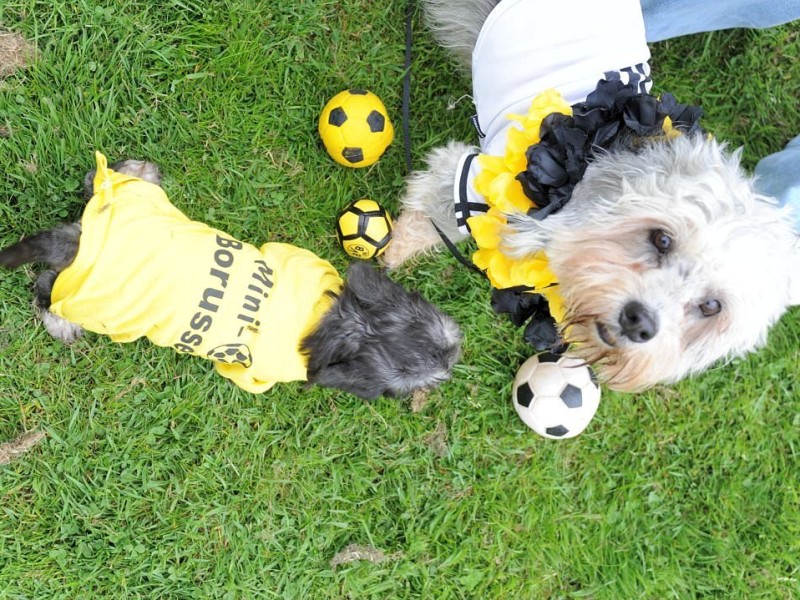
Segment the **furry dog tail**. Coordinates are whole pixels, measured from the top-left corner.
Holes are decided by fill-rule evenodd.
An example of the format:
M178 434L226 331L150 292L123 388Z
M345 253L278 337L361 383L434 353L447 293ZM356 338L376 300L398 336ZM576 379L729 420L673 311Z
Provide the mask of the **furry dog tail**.
M476 44L479 32L490 13L501 0L424 0L422 4L425 23L433 33L437 41L441 46L450 50L463 67L468 70L471 66L472 52Z
M80 237L81 229L79 224L70 224L53 229L40 232L25 238L15 244L0 251L0 265L6 268L13 269L28 263L44 263L59 271L63 269L73 261L77 252Z

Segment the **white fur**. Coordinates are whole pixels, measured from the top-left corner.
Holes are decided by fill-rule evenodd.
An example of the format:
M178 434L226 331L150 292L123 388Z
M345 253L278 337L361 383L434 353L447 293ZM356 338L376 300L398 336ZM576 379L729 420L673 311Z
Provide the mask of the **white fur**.
M68 321L62 317L56 315L48 310L41 310L35 306L36 312L45 328L50 335L68 345L73 343L82 337L83 333L83 329L78 325Z
M800 236L795 244L794 253L794 264L792 270L792 276L790 282L790 306L800 306Z
M601 360L606 379L615 387L638 389L663 381L673 381L704 369L719 360L739 356L765 344L768 329L789 307L797 238L787 212L776 207L773 200L755 194L751 181L739 171L738 155L726 156L718 143L698 137L654 144L639 154L627 152L605 156L590 167L564 210L540 222L526 217L516 220L504 238L510 255L522 255L541 248L547 252L570 313L569 318L577 323L567 336L581 341L575 352L591 361ZM632 300L646 305L658 319L659 333L648 343L633 343L619 333L619 316L623 306ZM675 240L672 251L661 259L650 240L652 230L667 230ZM698 306L709 298L721 302L721 312L705 318ZM616 347L607 347L597 333L596 324L601 322L616 339Z

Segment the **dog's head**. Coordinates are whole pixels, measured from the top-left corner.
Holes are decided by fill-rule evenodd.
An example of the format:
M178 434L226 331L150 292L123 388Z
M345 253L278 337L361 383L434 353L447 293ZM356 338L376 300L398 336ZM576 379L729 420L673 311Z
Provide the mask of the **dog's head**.
M564 332L575 353L597 366L601 377L614 389L632 391L675 380L704 369L719 360L739 356L765 343L768 328L793 304L797 304L800 267L798 239L787 213L770 199L756 194L751 181L740 170L738 152L730 155L715 141L693 136L649 143L636 150L621 150L596 157L563 210L538 222L521 216L512 220L505 240L508 253L519 256L543 248L558 279L568 313Z
M302 351L308 355L308 382L341 389L367 399L383 396L403 396L418 389L431 388L449 379L454 365L460 356L461 333L455 321L437 309L416 293L407 291L380 271L363 262L355 262L349 268L344 288L331 310L324 315L315 331L303 341Z

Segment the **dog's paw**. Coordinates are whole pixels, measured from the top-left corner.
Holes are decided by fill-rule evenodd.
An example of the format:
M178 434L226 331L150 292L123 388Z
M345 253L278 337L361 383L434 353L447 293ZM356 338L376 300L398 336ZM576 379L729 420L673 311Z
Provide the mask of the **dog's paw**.
M40 311L40 317L47 332L53 337L68 345L73 343L82 337L83 330L79 325L72 323L61 317L49 311Z
M412 258L433 251L441 245L441 239L429 219L420 212L412 210L405 210L395 222L392 234L392 240L380 258L380 262L388 268L395 268Z
M147 161L131 159L125 159L112 164L110 168L117 172L135 177L156 185L160 185L162 180L161 172L158 166L154 163Z

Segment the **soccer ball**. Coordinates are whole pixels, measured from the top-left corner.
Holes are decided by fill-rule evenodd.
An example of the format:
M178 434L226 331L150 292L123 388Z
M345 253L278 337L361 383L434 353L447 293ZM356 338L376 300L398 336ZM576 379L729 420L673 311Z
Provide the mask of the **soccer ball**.
M244 344L236 343L238 344L226 344L215 347L207 353L207 357L211 360L227 364L239 364L247 368L252 367L252 356L249 347Z
M369 166L376 162L392 142L394 135L394 130L386 109L381 100L374 94L367 91L354 89L341 92L332 98L323 108L319 121L319 132L327 151L336 162L345 166L357 168Z
M360 199L349 204L338 216L336 229L338 240L347 254L355 258L367 259L380 255L390 243L392 228L392 219L385 209L379 205L376 201L368 199Z
M512 400L517 413L526 425L545 438L562 439L576 436L584 430L593 417L598 407L600 398L600 388L591 369L578 359L567 356L559 357L544 353L532 357L525 361L516 374L512 392Z

